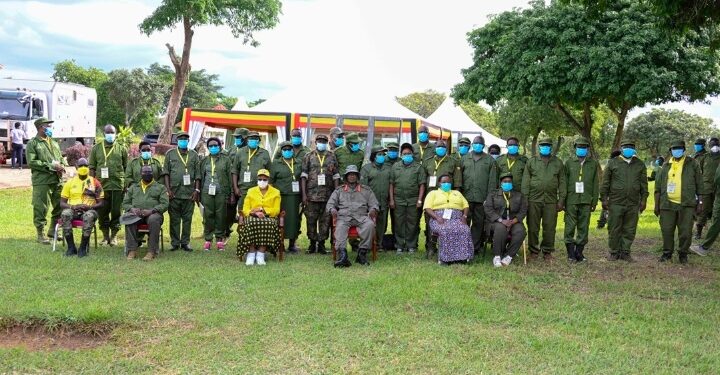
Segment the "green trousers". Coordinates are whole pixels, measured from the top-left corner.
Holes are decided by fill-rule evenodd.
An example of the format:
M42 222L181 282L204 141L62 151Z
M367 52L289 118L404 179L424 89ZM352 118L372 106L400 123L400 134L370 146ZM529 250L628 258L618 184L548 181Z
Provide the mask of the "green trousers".
M110 190L112 191L104 190L104 205L98 209L99 221L99 226L101 230L110 229L117 231L120 227L119 219L122 213L123 191L121 190Z
M301 219L300 214L301 196L298 194L283 194L281 197L281 210L285 211L284 226L284 237L287 239L297 239L299 235L300 231Z
M201 201L204 207L203 219L204 231L204 237L205 241L212 241L214 235L216 240L219 241L225 237L226 226L227 204L228 195L224 194L217 194L213 196L203 192L201 196Z
M528 244L531 252L536 254L542 252L551 254L554 250L554 245L557 221L557 206L555 203L533 202L529 202L527 218L528 234ZM540 243L539 237L541 225L542 225L542 242Z
M688 253L692 238L693 221L695 212L695 207L688 207L673 203L670 203L670 209L661 209L659 218L661 231L663 240L663 253L667 255L672 255L674 251L675 241L675 235L676 229L678 234L678 253L682 255Z
M639 216L639 207L636 205L624 206L626 205L610 204L608 212L608 244L611 254L616 255L630 253L630 249L635 238Z
M471 221L471 236L475 253L478 254L483 251L483 245L485 238L485 219L484 206L482 202L469 202L469 217Z
M387 230L388 222L388 208L386 207L380 210L377 215L375 229L377 245L380 248L382 244L382 238Z
M419 212L415 204L410 205L395 205L393 221L395 222L394 228L395 230L396 248L405 250L418 248L418 244L419 228L418 224L419 220Z
M703 248L708 249L711 247L720 234L720 200L715 200L712 209L712 216L717 219L711 221L711 224L706 232L705 239L702 244Z
M51 215L51 223L50 227L54 229L55 224L61 216L60 197L62 186L61 184L47 184L43 185L32 185L33 223L38 231L42 231L47 223L47 218L48 208L52 206Z
M702 213L698 216L697 225L704 226L711 218L716 217L714 214L714 208L715 194L710 194L708 195L703 195L702 199L703 201L703 208Z
M591 206L588 204L572 204L567 206L566 205L564 220L565 225L564 234L564 242L567 244L573 244L581 246L585 246L588 242L588 237L591 212Z
M168 209L171 244L174 247L178 247L182 245L189 245L191 233L192 218L194 213L194 202L189 199L184 199L174 198L170 200Z

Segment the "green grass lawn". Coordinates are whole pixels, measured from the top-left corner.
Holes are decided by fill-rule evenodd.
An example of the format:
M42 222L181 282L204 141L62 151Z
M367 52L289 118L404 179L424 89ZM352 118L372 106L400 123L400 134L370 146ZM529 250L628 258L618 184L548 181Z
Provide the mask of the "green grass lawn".
M29 189L0 190L1 211L0 220L0 317L6 326L21 322L40 322L49 326L110 325L116 327L105 345L85 350L30 351L17 347L0 348L0 373L377 373L643 373L718 373L720 366L720 289L718 285L719 257L690 257L690 265L658 264L660 237L657 221L649 211L643 214L634 252L635 263L605 261L607 231L592 229L587 254L591 261L583 265L569 265L563 260L562 225L558 226L556 262L523 265L521 260L504 269L491 268L490 257L466 266L441 267L424 259L424 253L399 256L382 252L373 266L334 270L329 256L307 255L288 256L283 264L271 259L266 268L246 267L235 258L233 249L224 253L196 251L202 244L199 216L194 224L193 253L165 252L154 262L125 261L121 248L102 247L86 259L65 258L34 242ZM234 249L236 236L228 244Z

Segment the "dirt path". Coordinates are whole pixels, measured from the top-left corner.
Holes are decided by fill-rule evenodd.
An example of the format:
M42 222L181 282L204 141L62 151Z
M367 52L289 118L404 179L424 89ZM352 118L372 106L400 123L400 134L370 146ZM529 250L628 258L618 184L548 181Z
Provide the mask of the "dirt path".
M12 169L8 166L2 165L4 166L0 166L0 189L18 188L31 186L31 174L29 168L17 169ZM66 179L75 174L75 167L67 167Z

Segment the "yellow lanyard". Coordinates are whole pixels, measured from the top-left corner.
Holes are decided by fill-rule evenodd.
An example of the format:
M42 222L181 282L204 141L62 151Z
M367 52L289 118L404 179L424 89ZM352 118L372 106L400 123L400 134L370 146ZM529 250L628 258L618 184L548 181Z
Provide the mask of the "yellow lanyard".
M48 136L44 141L47 148L53 158L56 158L55 149L52 145L51 140Z
M215 160L212 156L210 157L211 163L211 177L212 181L214 181L215 173Z
M580 163L579 177L578 181L582 181L583 176L583 172L584 164L585 161L584 160L581 162Z
M102 148L104 155L104 166L107 166L108 156L111 155L114 149L115 144L114 143L109 152L108 153L105 149L105 145L104 144Z
M289 164L283 157L283 162L288 166L291 172L292 178L294 182L296 179L294 175L294 159L291 159L291 163Z
M154 180L152 181L146 185L144 182L143 180L140 185L143 192L145 195L146 190L154 181Z
M248 148L248 156L247 169L249 172L250 168L250 164L252 159L255 155L257 151L257 149L251 152Z
M517 160L513 160L511 164L510 159L510 157L508 156L506 160L507 165L508 167L508 171L511 171L512 169L512 168Z
M185 159L183 159L181 153L176 149L178 156L183 163L185 167L185 173L188 173L188 170L187 163L189 159L189 152Z
M322 168L324 163L325 158L326 160L326 155L321 158L320 155L319 151L318 153L316 153L318 160L320 164L320 174L324 173Z
M444 160L446 159L447 155L446 155L438 162L439 161L435 160L435 167L434 174L432 175L436 175L437 171Z
M503 196L506 203L506 207L508 211L508 215L509 215L510 209L510 202L509 197L510 199L510 193L503 193Z
M422 145L419 145L419 151L421 156L421 160L423 159L424 155L425 148L422 147Z

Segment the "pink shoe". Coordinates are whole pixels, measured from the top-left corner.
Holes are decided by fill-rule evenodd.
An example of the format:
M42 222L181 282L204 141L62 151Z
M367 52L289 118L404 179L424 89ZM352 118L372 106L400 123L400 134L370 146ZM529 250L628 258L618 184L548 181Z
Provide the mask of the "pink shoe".
M204 248L203 246L204 251L210 251L211 247L211 243L210 241L206 241L204 244Z
M218 241L216 244L218 251L224 251L225 249L225 243L222 241Z

